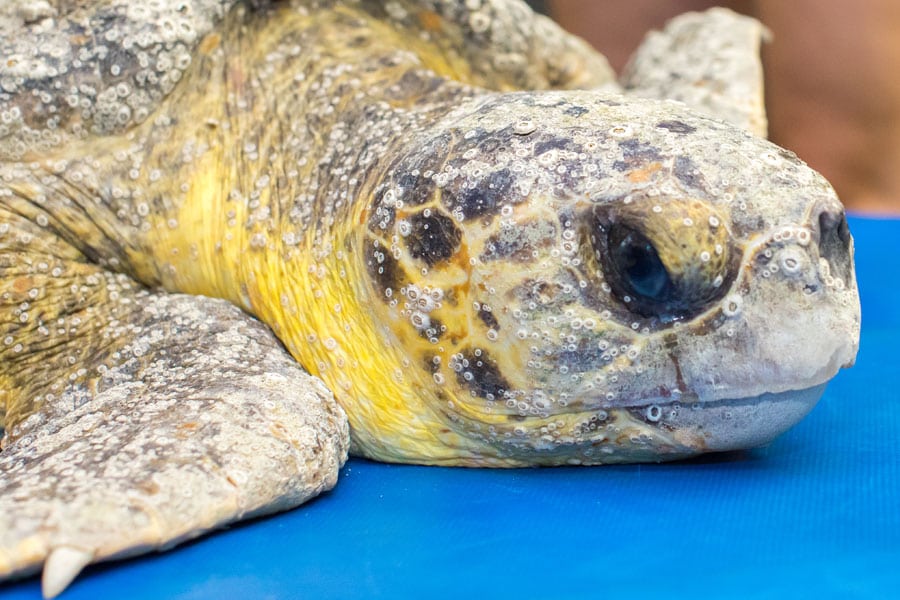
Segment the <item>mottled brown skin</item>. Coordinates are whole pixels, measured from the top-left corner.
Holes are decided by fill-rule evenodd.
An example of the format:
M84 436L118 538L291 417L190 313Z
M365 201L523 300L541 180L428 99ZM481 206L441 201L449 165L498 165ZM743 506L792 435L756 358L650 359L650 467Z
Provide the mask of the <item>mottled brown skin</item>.
M609 68L582 43L516 6L468 19L471 11L451 3L436 3L386 18L382 4L329 11L330 3L248 7L234 2L140 4L116 1L53 3L57 13L3 7L19 35L0 39L5 61L0 67L0 298L6 308L1 319L0 430L5 429L0 472L0 578L28 574L45 564L44 594L56 595L86 563L165 547L246 516L290 508L334 485L348 450L347 418L321 383L308 376L264 325L222 302L165 293L158 286L224 296L261 314L258 280L243 254L286 261L336 226L352 229L328 191L341 174L323 171L324 164L356 163L359 153L330 132L371 121L368 157L384 155L408 133L403 127L430 120L429 109L475 93L465 85L446 85L426 68L496 87L598 85L610 80ZM507 33L494 42L480 27L485 15ZM432 58L426 63L404 49L408 44ZM299 267L284 277L310 277ZM258 243L268 234L281 248Z
M734 125L698 115L684 106L566 87L614 87L603 59L514 1L350 1L256 4L197 2L184 18L194 24L184 39L140 42L154 52L187 51L189 66L122 51L114 79L106 62L93 81L115 91L121 80L153 91L117 122L90 100L80 112L62 110L44 140L56 88L36 76L11 83L0 98L15 111L0 157L0 386L6 432L0 467L16 477L0 489L0 576L37 569L46 558L45 587L57 591L86 563L185 539L229 520L298 504L333 484L350 444L350 452L389 461L480 466L583 464L665 459L765 442L804 415L835 371L855 356L859 319L850 240L841 206L829 185L794 156ZM63 455L86 447L91 458L65 470ZM103 477L114 479L124 494L95 496ZM118 471L128 453L161 460ZM216 492L185 502L179 492L208 488ZM218 302L181 293L225 298L259 322ZM256 340L241 361L240 335ZM194 401L199 423L186 411L170 409ZM85 510L56 514L59 501ZM77 92L99 100L103 90Z
M35 164L10 165L10 197L5 206L26 217L20 227L36 237L51 239L37 222L44 218L71 261L84 262L87 275L104 272L92 263L129 274L147 286L224 297L269 322L282 338L296 356L306 334L265 305L275 299L246 278L269 277L266 260L292 260L298 246L321 252L349 227L351 213L363 204L336 200L339 179L351 178L371 187L380 161L405 144L396 133L428 122L477 93L475 88L436 76L444 72L469 82L498 88L602 85L610 75L601 59L586 53L576 40L560 36L557 48L574 47L573 52L551 52L549 62L514 61L504 73L466 54L483 55L484 37L455 23L478 20L459 18L452 3L432 9L411 3L407 13L389 16L380 2L354 7L337 5L330 11L314 12L314 19L285 6L250 13L238 8L217 31L196 42L193 66L159 111L123 135L92 137L56 150L40 147L24 154L29 157L39 150L54 157ZM29 347L15 351L19 339L30 339L29 331L13 318L15 343L8 345L12 395L8 398L6 424L10 428L37 408L53 378L32 376L36 369L58 370L61 366ZM66 361L76 366L107 361L79 339L77 352ZM367 146L348 145L344 132L370 130ZM82 302L90 310L110 310L100 291ZM47 319L58 319L59 298L47 297ZM50 190L61 200L45 209L38 199ZM116 124L95 125L95 134L116 134ZM226 230L244 224L238 239ZM415 42L421 28L432 38ZM531 53L540 49L541 43L524 45ZM25 120L37 121L37 111L29 111ZM15 247L10 254L25 255L25 248ZM53 172L60 160L66 161L64 170ZM306 362L307 369L317 373L316 364Z

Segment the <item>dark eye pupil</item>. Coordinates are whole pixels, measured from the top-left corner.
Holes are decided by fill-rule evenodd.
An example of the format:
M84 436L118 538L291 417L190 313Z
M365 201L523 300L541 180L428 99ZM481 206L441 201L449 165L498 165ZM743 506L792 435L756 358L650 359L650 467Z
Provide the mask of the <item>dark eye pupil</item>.
M731 266L723 263L729 258L731 246L722 246L723 260L718 263L697 257L697 263L691 262L698 250L720 240L708 239L673 239L665 221L648 223L631 213L617 215L595 209L590 238L596 260L594 264L600 268L605 290L618 302L613 305L628 312L626 318L638 316L652 320L647 325L663 327L702 312L727 293L737 269L738 252L731 255ZM638 326L639 322L631 321L632 326ZM834 230L840 229L836 223Z
M659 300L665 291L669 280L668 274L652 245L638 234L632 232L620 241L613 250L616 255L614 259L620 265L627 286L631 288L636 294L650 299Z
M638 302L632 307L642 313L641 307L648 302L655 304L664 303L672 292L672 284L668 273L651 242L643 235L637 231L621 224L611 226L609 231L608 246L612 266L616 273L621 292Z

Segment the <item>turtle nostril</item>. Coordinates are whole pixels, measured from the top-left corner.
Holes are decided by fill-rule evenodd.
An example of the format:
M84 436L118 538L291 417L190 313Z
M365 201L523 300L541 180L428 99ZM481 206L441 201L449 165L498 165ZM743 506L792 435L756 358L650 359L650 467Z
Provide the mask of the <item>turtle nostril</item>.
M843 211L833 212L825 210L818 217L819 233L819 255L828 262L832 276L841 278L847 284L852 276L851 237L846 217Z

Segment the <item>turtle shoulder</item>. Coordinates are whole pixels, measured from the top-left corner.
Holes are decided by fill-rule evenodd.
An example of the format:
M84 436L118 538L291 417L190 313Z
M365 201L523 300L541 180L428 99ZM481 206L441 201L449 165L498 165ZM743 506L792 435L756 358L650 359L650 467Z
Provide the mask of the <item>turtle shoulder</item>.
M400 27L411 46L419 46L422 40L432 46L432 51L415 48L427 63L440 57L444 65L434 69L441 74L486 88L505 91L521 89L584 89L605 87L616 90L615 74L604 57L579 38L568 33L547 17L536 13L522 0L472 0L465 2L453 0L363 0L362 5L368 13Z
M14 0L0 11L0 92L0 161L19 161L47 157L55 149L75 140L121 133L146 120L176 87L207 35L215 29L234 0L165 0L149 3L120 0L55 0L51 2L28 2Z

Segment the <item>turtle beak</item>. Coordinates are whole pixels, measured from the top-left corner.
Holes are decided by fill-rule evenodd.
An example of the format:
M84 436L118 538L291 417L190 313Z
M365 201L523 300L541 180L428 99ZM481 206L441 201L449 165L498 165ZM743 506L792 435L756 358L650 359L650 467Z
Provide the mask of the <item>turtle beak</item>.
M693 432L699 439L704 451L726 451L759 447L767 444L796 424L810 412L824 393L827 383L808 388L777 393L767 393L752 397L721 400L708 403L700 403L692 409L681 410L667 424L678 430Z

